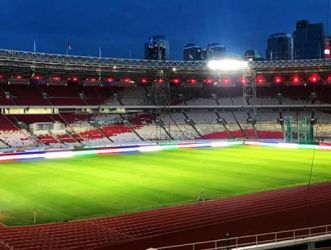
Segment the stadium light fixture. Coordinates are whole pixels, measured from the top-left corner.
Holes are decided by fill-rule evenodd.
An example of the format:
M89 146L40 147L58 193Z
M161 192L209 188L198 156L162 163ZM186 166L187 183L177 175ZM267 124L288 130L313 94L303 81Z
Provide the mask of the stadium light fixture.
M158 84L162 84L165 83L165 79L161 77L159 78L157 78L156 81Z
M212 78L208 77L209 78L204 79L204 83L208 84L212 84L216 81Z
M95 82L98 80L95 78L87 78L86 80L88 81Z
M299 75L293 75L291 78L291 79L293 85L297 85L301 84L302 80L302 77Z
M114 80L114 78L112 77L107 77L106 80L108 83L112 83Z
M149 79L145 77L141 77L143 78L140 78L140 83L143 84L148 84L149 83Z
M180 84L181 83L181 79L179 78L173 78L172 80L171 78L171 83L174 84Z
M129 77L125 77L121 79L121 82L127 84L128 84L135 82Z
M331 84L331 74L329 75L328 75L326 80L328 84Z
M248 69L249 65L249 64L247 61L231 59L226 59L222 60L212 60L208 62L208 68L215 71L239 71L243 70Z
M280 84L284 82L284 78L282 76L278 75L274 77L274 83L279 84Z
M247 84L248 83L248 79L244 76L240 76L239 78L239 82L243 85Z
M309 78L308 77L309 82L314 83L316 83L320 81L321 79L320 75L316 73L312 73L314 74L311 74Z
M225 85L229 85L231 82L231 81L230 77L226 76L224 76L220 78L220 82Z
M52 79L51 80L57 81L61 81L61 78L58 76L54 76L50 78Z
M193 78L191 78L187 80L187 83L195 85L193 84L197 84L197 79Z
M263 76L265 75L260 75L262 74L256 76L256 81L259 85L263 85L266 81L265 77Z

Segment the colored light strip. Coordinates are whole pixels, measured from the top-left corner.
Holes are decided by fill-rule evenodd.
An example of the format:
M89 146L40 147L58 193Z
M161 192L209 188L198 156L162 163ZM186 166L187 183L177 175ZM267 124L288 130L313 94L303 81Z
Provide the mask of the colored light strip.
M51 159L66 158L70 158L74 157L74 152L72 151L61 151L57 152L46 152L44 158L47 159Z
M134 146L136 147L121 147L117 148L101 149L97 149L97 154L108 154L121 153L138 152L139 150L139 146Z
M331 150L331 146L327 145L303 145L291 143L263 142L259 141L207 141L209 142L183 143L174 144L152 145L136 145L107 148L96 149L80 150L62 151L42 152L10 154L6 154L0 155L0 162L9 161L29 160L40 159L50 159L71 158L75 157L92 155L105 154L129 153L140 152L155 152L159 151L176 149L197 148L206 148L210 147L214 148L221 147L228 147L236 145L251 145L271 147L280 148L287 148L291 149L302 148L312 149Z
M318 149L325 150L331 150L331 146L323 145L322 145L318 147L320 148Z
M4 155L0 156L0 161L9 161L24 160L41 159L45 158L45 153L39 153L37 154L22 154L8 155Z
M331 150L331 146L323 145L318 145L304 144L286 143L268 142L250 141L244 141L244 145L250 145L263 146L279 148L300 149L306 148L304 149L316 149L327 150Z
M155 152L163 150L163 148L161 146L157 145L155 146L149 146L139 147L139 151L142 152ZM172 145L170 146L169 144L169 149L170 149Z
M242 145L243 143L243 141L215 141L211 142L211 147L225 147L237 145Z
M22 153L6 155L0 155L0 161L13 161L24 160L45 159L49 159L72 158L78 156L94 155L101 154L131 153L136 152L155 152L165 150L177 149L194 148L217 147L224 147L243 144L243 141L212 141L208 142L184 143L174 144L152 145L136 145L107 148L98 149L82 150L60 151L30 153Z

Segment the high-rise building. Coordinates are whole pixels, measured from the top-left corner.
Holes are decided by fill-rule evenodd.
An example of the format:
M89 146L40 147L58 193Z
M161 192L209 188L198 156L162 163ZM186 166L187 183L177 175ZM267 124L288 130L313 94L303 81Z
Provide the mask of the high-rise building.
M263 59L263 58L258 51L253 49L249 49L248 51L247 49L244 55L244 58L249 61L262 61Z
M202 60L202 49L201 47L191 43L186 45L185 44L184 51L184 60L187 61L197 61Z
M224 57L225 55L226 48L222 45L218 43L209 43L205 52L205 59L211 60L214 59L220 59Z
M187 61L208 60L216 60L224 58L226 49L224 46L218 43L212 43L208 44L206 49L202 49L201 47L196 45L192 43L188 44L184 47L184 60Z
M158 36L151 36L147 42L145 44L145 59L154 60L165 60L169 59L169 42L170 41L166 40L165 36L161 35L156 35Z
M293 41L291 35L286 33L276 33L271 35L270 35L267 41L267 45L266 58L268 60L290 60L294 57L292 57L293 47Z
M294 59L298 60L299 59L316 59L323 58L324 56L325 36L324 31L324 27L322 23L318 23L312 24L307 20L299 20L296 25L296 29L293 34L294 50Z
M201 53L202 60L208 60L208 58L207 49L203 49Z

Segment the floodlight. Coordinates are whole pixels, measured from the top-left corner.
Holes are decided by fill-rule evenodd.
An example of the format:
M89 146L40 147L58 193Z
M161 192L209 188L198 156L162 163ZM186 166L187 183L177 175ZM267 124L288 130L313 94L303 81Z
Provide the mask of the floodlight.
M249 66L247 61L231 59L225 59L223 60L213 60L208 62L208 68L212 70L219 71L238 71L243 70L248 68L248 66Z

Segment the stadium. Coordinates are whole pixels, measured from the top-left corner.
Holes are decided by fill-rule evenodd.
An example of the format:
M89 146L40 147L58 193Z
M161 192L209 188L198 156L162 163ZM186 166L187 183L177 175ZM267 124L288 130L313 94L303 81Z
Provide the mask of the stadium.
M192 62L118 59L49 54L8 50L0 50L0 182L0 249L249 249L252 245L261 247L251 249L272 249L295 245L303 250L307 244L322 247L330 241L331 175L330 169L331 149L330 97L331 91L331 60L272 61L246 62L231 60L212 62Z

